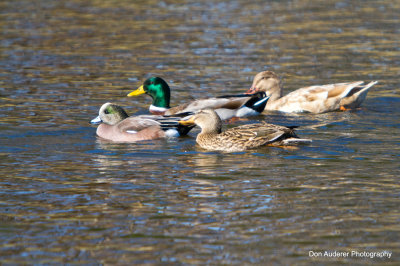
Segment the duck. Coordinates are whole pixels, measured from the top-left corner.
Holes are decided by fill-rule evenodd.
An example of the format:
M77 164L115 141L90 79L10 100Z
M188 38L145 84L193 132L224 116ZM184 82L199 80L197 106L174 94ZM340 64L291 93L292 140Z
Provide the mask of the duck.
M195 125L199 126L201 128L201 132L197 135L196 140L197 144L202 148L208 150L230 152L239 152L266 145L272 145L281 146L292 145L302 143L310 143L312 140L298 138L294 131L295 126L289 127L272 124L264 122L259 123L247 124L231 128L225 131L222 131L222 121L214 110L210 109L205 109L196 112L195 114L179 121L179 123L186 126Z
M203 109L210 108L215 109L222 120L227 120L234 117L244 117L258 115L265 109L265 106L269 98L262 92L233 95L226 95L218 97L204 99L200 99L174 107L170 108L170 88L166 81L159 77L151 77L143 82L142 86L126 95L129 97L145 94L149 95L153 101L149 108L150 113L160 115L172 115L183 112L194 112Z
M261 91L266 93L270 98L266 104L264 114L268 111L272 110L290 113L295 112L323 113L333 111L354 109L359 107L366 97L369 89L379 81L373 81L366 84L362 81L313 86L301 88L291 92L287 95L283 96L279 77L272 71L264 71L257 74L254 78L251 87L246 93L253 94Z
M96 133L100 138L116 142L134 142L146 140L151 140L163 138L175 137L187 134L194 126L183 126L177 122L190 113L181 114L175 117L170 116L152 115L129 116L123 108L116 104L107 102L102 105L99 111L99 115L89 122L93 124L100 124L97 128Z

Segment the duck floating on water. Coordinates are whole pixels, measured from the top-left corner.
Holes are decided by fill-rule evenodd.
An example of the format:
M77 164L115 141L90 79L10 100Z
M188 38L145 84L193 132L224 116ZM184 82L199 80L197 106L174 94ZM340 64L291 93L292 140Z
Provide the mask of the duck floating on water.
M92 120L91 121L92 124L100 124L95 132L101 138L117 142L133 142L171 137L175 137L187 134L194 126L185 126L177 122L184 118L188 113L168 117L159 115L143 115L130 117L121 106L111 103L104 103L99 110L99 116Z
M298 138L294 131L294 127L288 127L266 123L267 122L243 125L229 129L225 131L221 131L222 121L214 110L210 109L205 109L197 112L188 119L179 121L179 123L186 126L197 125L201 128L201 132L196 136L196 142L203 148L209 150L232 152L236 152L259 147L265 145L275 145L279 146L283 145L293 145L301 143L310 143L312 140Z
M265 93L261 92L250 95L251 94L228 95L217 97L197 100L171 108L170 105L170 88L165 80L159 77L151 77L144 82L139 88L127 95L129 97L145 94L150 95L153 101L149 108L149 111L154 114L168 115L172 115L183 112L194 112L203 109L210 108L215 110L222 120L226 120L235 117L244 117L254 115L259 115L264 109L269 97L267 97Z
M258 92L265 92L270 98L266 104L265 111L275 110L285 112L299 112L322 113L332 111L352 109L359 107L365 99L369 89L378 82L376 80L364 85L364 81L360 81L345 83L340 83L324 85L317 85L298 89L284 96L283 95L279 77L273 71L264 71L259 73L255 76L251 88L246 92L252 94Z

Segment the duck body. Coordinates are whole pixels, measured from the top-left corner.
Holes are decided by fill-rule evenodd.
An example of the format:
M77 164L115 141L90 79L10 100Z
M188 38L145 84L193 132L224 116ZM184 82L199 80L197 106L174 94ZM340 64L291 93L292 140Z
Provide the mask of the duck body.
M301 88L283 96L279 78L273 71L265 71L257 74L254 79L252 86L247 93L254 93L260 91L265 92L270 98L265 107L265 112L273 110L284 112L301 112L320 113L341 110L358 108L364 100L370 88L378 82L376 80L365 85L363 81L352 82L348 83L340 83L324 85L319 85Z
M232 128L222 132L221 127L222 123L219 117L213 109L206 109L199 111L189 119L179 122L185 125L195 124L201 127L201 132L197 135L196 140L200 147L209 150L232 152L237 152L266 145L289 145L304 142L311 142L311 140L299 139L294 131L294 127L288 127L266 123L266 122L244 125Z
M167 83L161 78L157 77L153 77L148 79L136 90L128 94L128 97L135 96L143 94L147 94L151 96L153 100L152 104L150 106L149 111L154 114L171 115L184 112L196 112L196 111L208 108L214 109L223 120L229 119L233 117L242 117L260 114L265 108L265 106L269 98L265 93L256 93L251 95L247 94L231 95L196 100L191 102L170 108L170 89Z
M212 150L232 152L236 152L259 147L264 145L271 144L279 146L288 145L289 141L284 141L293 138L298 138L292 128L262 122L262 123L249 124L236 127L217 134L201 133L197 136L196 141L202 148Z
M205 109L213 109L217 113L221 120L227 120L233 117L245 117L255 115L259 115L264 109L269 97L267 97L265 93L256 93L250 96L245 94L234 95L230 95L212 98L205 99L201 99L182 105L168 109L165 113L167 115L173 115L177 113L181 113L194 112Z
M101 123L96 130L96 134L100 137L107 140L118 142L133 142L171 137L175 137L187 134L192 127L182 126L177 122L183 117L167 117L156 115L146 115L130 117L127 114L120 106L110 103L105 103L100 109L99 116L92 120L91 123L96 124Z
M163 138L167 137L164 131L159 129L161 128L157 124L151 125L147 125L146 127L142 128L135 126L128 130L124 130L124 124L134 124L138 122L134 119L128 119L122 123L121 123L116 126L105 124L103 123L98 126L96 133L101 138L117 142L134 142L146 140L150 140Z

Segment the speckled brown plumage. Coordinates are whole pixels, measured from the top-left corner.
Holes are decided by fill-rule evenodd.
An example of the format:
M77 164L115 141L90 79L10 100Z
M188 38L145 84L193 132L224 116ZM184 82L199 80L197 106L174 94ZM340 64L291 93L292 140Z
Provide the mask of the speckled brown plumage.
M199 145L204 148L213 150L236 151L241 151L262 146L268 144L283 145L282 140L290 138L297 138L297 137L293 129L263 122L261 123L244 125L229 129L219 134L208 134L210 133L199 134L196 140Z
M210 150L215 150L231 152L240 151L258 147L269 144L282 145L288 145L292 139L296 139L296 142L310 142L310 140L303 140L298 138L294 132L294 127L288 127L271 124L264 122L244 125L229 129L221 133L221 121L215 111L209 109L198 111L189 121L180 121L181 123L186 124L194 123L203 129L198 135L196 141L202 148Z

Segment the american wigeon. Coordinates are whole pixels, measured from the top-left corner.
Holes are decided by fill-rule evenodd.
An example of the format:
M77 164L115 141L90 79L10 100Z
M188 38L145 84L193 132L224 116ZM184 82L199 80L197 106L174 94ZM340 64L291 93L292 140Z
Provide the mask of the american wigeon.
M129 117L122 107L112 103L104 103L99 110L99 116L92 120L91 121L92 124L100 124L98 127L96 132L99 137L109 140L119 142L132 142L170 137L174 137L187 134L193 126L183 126L177 122L183 118L181 117L168 117L156 115L144 115L132 117Z

